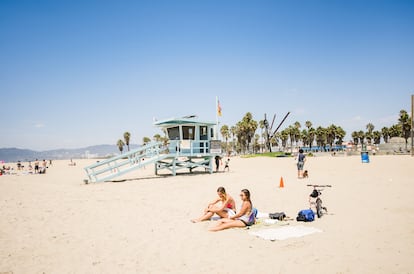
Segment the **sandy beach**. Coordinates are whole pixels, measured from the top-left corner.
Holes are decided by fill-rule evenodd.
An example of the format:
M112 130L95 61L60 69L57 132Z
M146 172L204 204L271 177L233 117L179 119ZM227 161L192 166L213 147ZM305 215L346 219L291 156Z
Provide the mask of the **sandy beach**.
M151 165L122 177L116 182L85 184L86 175L83 168L96 160L76 160L77 166L69 166L69 161L54 161L43 175L0 175L0 273L254 273L413 273L414 241L414 206L412 202L414 178L414 158L409 156L370 156L370 163L361 163L360 156L316 156L308 159L304 167L309 171L309 179L298 180L294 158L246 158L232 157L230 163L230 172L185 174L174 176L155 176ZM324 204L328 209L328 215L309 223L290 221L267 225L262 221L248 229L231 229L219 232L207 231L214 221L193 224L190 220L199 216L207 203L216 198L216 187L223 186L235 198L239 209L241 203L239 197L240 190L247 187L251 192L253 205L262 213L283 212L294 218L299 210L309 208L308 196L312 189L305 184L331 184L333 188L325 189L322 196ZM272 241L249 235L251 231L299 225L316 228L322 232L295 238ZM278 187L282 176L285 188Z

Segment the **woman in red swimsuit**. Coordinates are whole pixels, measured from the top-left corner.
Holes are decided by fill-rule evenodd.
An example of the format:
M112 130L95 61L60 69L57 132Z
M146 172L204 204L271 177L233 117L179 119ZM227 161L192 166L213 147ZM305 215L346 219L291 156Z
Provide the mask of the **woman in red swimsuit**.
M235 215L236 211L235 201L234 200L230 195L226 194L225 188L224 187L220 187L217 189L217 193L219 197L215 200L208 204L202 216L196 219L190 220L193 222L199 222L203 221L208 220L215 214L222 218L228 218L234 215Z

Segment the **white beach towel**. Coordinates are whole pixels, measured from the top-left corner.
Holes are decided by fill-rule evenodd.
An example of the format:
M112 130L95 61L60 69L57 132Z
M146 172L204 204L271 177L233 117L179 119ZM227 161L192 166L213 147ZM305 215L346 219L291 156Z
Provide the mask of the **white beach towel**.
M279 222L279 220L275 219L264 219L263 222L265 225L271 225L275 224Z
M299 225L300 226L286 226L278 228L274 228L264 229L256 231L250 231L249 234L252 235L268 240L274 241L275 240L283 240L294 237L300 237L318 232L322 232L323 231L316 228Z
M266 213L258 211L256 217L257 218L269 218L269 213Z

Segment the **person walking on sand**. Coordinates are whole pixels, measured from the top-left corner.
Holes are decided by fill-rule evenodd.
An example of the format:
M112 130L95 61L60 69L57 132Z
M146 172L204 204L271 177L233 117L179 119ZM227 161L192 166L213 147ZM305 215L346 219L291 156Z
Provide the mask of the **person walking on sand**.
M219 220L216 226L210 228L209 231L218 231L230 228L243 227L250 226L255 223L255 216L251 200L250 199L250 192L246 189L242 189L240 195L242 202L242 206L240 212L233 216Z
M202 216L196 219L190 220L195 223L203 221L208 220L215 214L216 214L222 218L227 218L232 216L235 215L236 209L235 202L233 198L229 195L226 192L224 187L218 187L217 192L218 198L207 205Z
M298 162L297 163L298 177L299 179L303 178L303 174L304 164L306 160L306 157L304 153L303 149L299 149L299 153L297 158Z
M228 159L225 161L225 164L224 171L226 171L226 168L229 172L229 166L230 158L226 158Z

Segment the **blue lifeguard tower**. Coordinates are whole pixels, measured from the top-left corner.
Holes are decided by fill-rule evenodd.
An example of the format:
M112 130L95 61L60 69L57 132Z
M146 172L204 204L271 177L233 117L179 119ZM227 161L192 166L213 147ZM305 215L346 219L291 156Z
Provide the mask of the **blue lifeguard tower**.
M175 176L178 170L183 169L187 170L191 173L194 169L199 168L206 172L213 173L213 158L221 153L221 143L217 138L216 123L199 121L195 115L178 118L173 118L157 121L153 124L162 129L168 138L168 143L158 142L150 143L139 148L117 156L96 163L84 168L88 176L90 182L97 182L106 181L134 170L153 163L155 167L155 174L158 175L160 170L165 169L169 171Z

